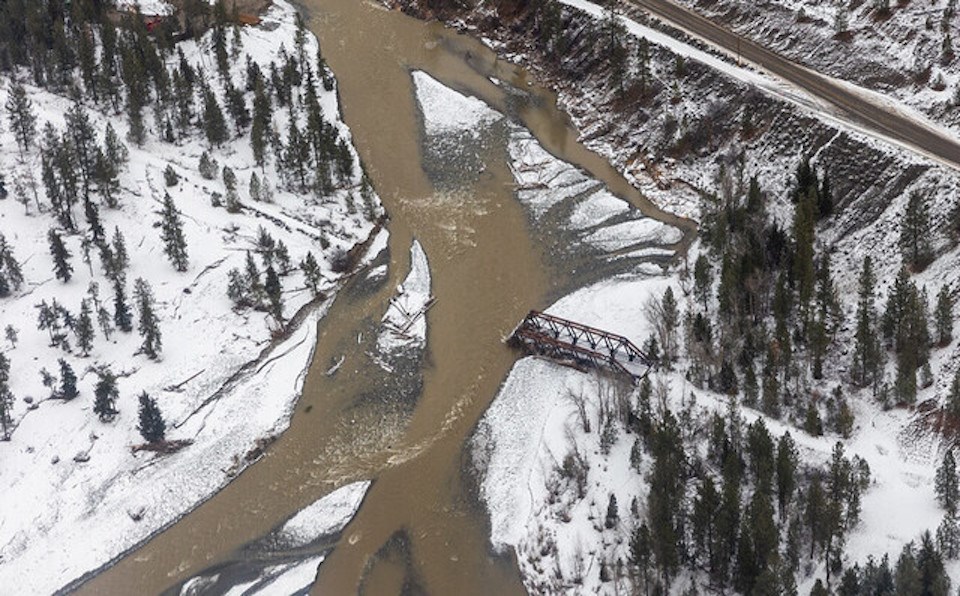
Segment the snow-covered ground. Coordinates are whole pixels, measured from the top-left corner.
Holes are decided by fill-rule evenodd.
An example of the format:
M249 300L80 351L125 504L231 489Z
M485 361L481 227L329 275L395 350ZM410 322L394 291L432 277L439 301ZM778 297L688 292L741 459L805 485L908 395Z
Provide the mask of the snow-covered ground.
M624 15L618 15L618 19L630 35L641 38L668 49L677 55L697 61L729 77L752 86L774 97L786 101L842 130L857 132L872 138L913 151L920 150L882 133L853 123L843 117L835 106L817 97L804 89L773 75L759 66L745 63L724 48L714 47L715 51L726 56L726 60L656 29L642 24ZM919 111L917 102L906 102L895 96L885 95L841 79L837 79L850 91L924 125L932 134L951 139L957 132L930 119ZM604 8L587 0L559 0L564 4L582 11L598 19L604 18ZM928 157L935 158L924 153Z
M497 549L515 548L527 587L555 585L555 569L560 568L566 589L582 589L586 593L614 593L614 584L599 582L600 555L606 557L607 565L628 557L632 497L638 497L640 517L644 516L649 460L637 470L630 466L630 451L635 438L621 428L616 441L606 456L600 448L599 408L616 385L592 372L582 372L536 357L525 357L516 364L475 432L472 449L482 477L481 496L491 515L491 541ZM883 411L867 401L856 402L857 427L850 440L844 440L847 456L858 455L869 463L873 482L863 498L862 523L850 534L846 550L849 564L889 552L895 557L904 543L916 539L924 529L936 530L943 514L934 500L933 477L938 458L937 440L931 437L912 437L904 432L914 416L906 410ZM549 313L624 334L637 344L651 332L644 317L637 315L637 305L662 295L668 285L681 292L676 276L667 276L605 281L569 295L548 308ZM653 385L667 387L668 405L676 412L694 402L693 420L708 420L713 411L726 412L728 398L694 388L678 373L656 374ZM796 441L803 463L825 465L839 436L814 437L766 416L764 421L774 438L789 430ZM579 500L560 472L564 458L575 449L585 457L589 469L585 496ZM603 526L609 494L617 495L621 524L610 530ZM592 432L584 433L574 397L584 397ZM744 422L751 423L762 414L742 407ZM801 593L808 593L814 579L798 578ZM582 572L583 588L574 587L572 578Z
M15 429L9 442L0 443L0 474L5 490L4 514L0 519L0 583L24 593L48 593L102 564L156 532L217 491L256 457L261 443L285 429L314 351L317 321L324 315L342 279L331 267L337 256L370 237L380 206L357 210L361 170L355 165L351 183L322 199L275 190L273 202L256 202L246 195L247 182L254 171L277 187L276 168L257 169L246 136L211 152L220 165L229 165L237 175L243 211L235 215L211 204L212 193L227 194L222 180L201 178L196 165L206 143L195 137L179 145L162 144L151 134L143 148L130 145L130 162L121 176L120 210L100 210L108 237L116 226L123 232L131 261L126 280L129 297L135 278L146 278L154 291L164 347L159 363L138 354L138 334L114 332L108 341L99 330L89 357L50 347L46 331L36 330L36 304L55 299L76 315L92 281L99 284L101 301L112 305L111 283L103 275L94 249L90 268L83 262L79 236L63 237L73 257L74 277L66 284L54 279L45 234L54 221L51 213L29 213L11 199L0 205L0 228L23 265L25 288L0 302L0 323L16 327L19 341L5 350L11 361ZM247 250L256 256L260 227L287 247L294 268L282 279L285 318L304 310L286 337L271 341L276 325L263 311L235 312L226 294L228 270L243 269ZM294 8L279 0L263 17L269 28L243 28L243 52L267 69L283 47L294 48ZM167 424L167 439L193 441L176 454L131 453L131 447L143 442L137 430L137 395L144 390L155 398ZM164 193L169 192L182 216L190 262L187 272L178 274L164 256L157 222ZM94 366L108 365L119 377L118 416L108 424L99 421L93 411ZM65 358L78 374L80 397L68 402L50 399L38 373L43 367L57 375L57 358ZM61 128L71 101L28 86L40 118ZM39 163L36 150L21 165L10 133L4 126L0 156L8 182ZM320 264L326 301L306 309L312 296L297 265L309 250ZM350 145L350 133L340 117L336 91L319 91L319 99L326 119ZM212 69L208 36L198 44L190 41L180 44L189 62ZM125 122L87 106L98 131L111 121L121 138L126 134ZM234 61L234 83L243 89L244 55ZM177 185L165 187L163 170L170 165L180 177ZM307 55L316 54L316 39L307 35ZM285 130L287 115L276 114L277 129ZM0 86L0 103L7 101L8 85Z
M371 484L371 481L358 481L340 488L323 497L300 511L281 526L278 531L278 538L291 546L302 546L322 536L339 532L354 516Z
M427 327L426 312L432 300L430 271L426 255L419 241L413 240L410 253L410 271L403 283L398 286L382 319L377 345L380 354L385 355L412 348L425 348Z
M359 481L344 486L323 497L296 514L268 536L273 559L284 561L267 566L253 579L246 579L226 589L226 594L248 595L280 595L307 594L315 581L319 567L326 558L326 554L313 554L285 557L282 551L288 549L294 553L321 539L336 537L356 514L370 486L371 481ZM223 589L224 575L230 575L219 570L214 572L197 576L184 583L179 592L182 596L193 596ZM280 553L274 552L279 547Z
M932 0L928 2L865 2L846 5L818 0L778 0L760 5L746 5L740 2L683 0L684 4L793 59L826 74L852 83L863 89L882 93L886 98L923 114L955 134L960 130L960 106L957 91L960 86L960 62L956 55L960 25L951 0ZM838 17L845 14L846 30L838 35ZM954 56L945 56L945 37L953 49ZM881 10L885 3L888 8L886 14Z

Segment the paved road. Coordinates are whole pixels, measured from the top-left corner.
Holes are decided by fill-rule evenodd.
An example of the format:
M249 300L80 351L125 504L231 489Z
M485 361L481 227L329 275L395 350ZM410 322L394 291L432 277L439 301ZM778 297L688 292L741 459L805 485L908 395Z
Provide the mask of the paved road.
M839 117L899 142L960 171L960 139L949 137L908 116L861 95L850 91L840 84L816 72L795 63L733 32L686 8L679 6L668 0L625 0L659 18L705 41L740 55L742 59L755 64L779 78L785 80L834 106Z

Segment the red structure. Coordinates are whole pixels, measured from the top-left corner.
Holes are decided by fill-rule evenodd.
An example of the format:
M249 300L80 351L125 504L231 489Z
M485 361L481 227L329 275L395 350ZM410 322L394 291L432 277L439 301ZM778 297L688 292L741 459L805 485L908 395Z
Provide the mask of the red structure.
M609 368L616 372L627 375L635 382L646 376L656 363L625 337L538 311L530 311L510 337L509 342L523 348L530 353L539 354L566 363Z

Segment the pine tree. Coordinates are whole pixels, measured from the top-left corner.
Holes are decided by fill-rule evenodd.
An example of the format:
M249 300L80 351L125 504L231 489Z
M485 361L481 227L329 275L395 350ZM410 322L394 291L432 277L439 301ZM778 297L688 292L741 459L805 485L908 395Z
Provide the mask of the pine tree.
M262 77L258 77L255 83L253 109L254 110L250 134L252 151L257 164L263 168L266 161L266 151L272 126L272 107L269 96L265 88Z
M73 330L77 339L77 344L81 351L82 356L88 356L92 348L95 335L90 305L87 299L81 302L81 309Z
M112 126L109 122L105 131L104 146L104 156L117 171L121 170L129 160L129 150L120 139Z
M111 280L116 281L124 277L126 269L129 265L129 257L125 245L125 241L123 236L118 227L115 227L114 234L111 243L112 246L111 255L107 269L107 275Z
M5 354L0 353L0 429L3 433L3 441L9 440L10 436L10 429L12 425L12 410L14 398L9 386L11 365L9 360Z
M798 292L798 303L805 327L808 319L810 302L814 295L815 283L814 248L816 215L816 192L815 188L801 194L796 206L794 218L794 240L796 247L793 276Z
M899 242L904 261L915 271L921 271L932 261L933 255L930 239L929 207L926 195L919 192L911 192L901 225L901 234Z
M876 335L876 318L874 302L874 291L875 279L873 274L871 257L867 255L864 260L859 280L859 296L856 323L853 371L855 382L862 387L877 382L881 356L880 348Z
M83 201L88 202L95 169L95 161L98 149L96 143L96 136L88 114L80 102L76 101L67 112L65 116L66 126L66 135L69 136L83 192Z
M616 497L612 492L609 496L608 506L605 518L605 529L611 529L617 526L619 519L619 514Z
M236 309L242 309L252 305L248 294L249 290L246 279L239 269L233 268L228 273L228 279L227 294Z
M250 113L246 106L246 103L243 92L238 89L228 80L225 83L224 96L226 100L228 110L234 122L238 135L241 135L251 123L251 118Z
M21 268L19 263L12 252L12 248L8 243L4 235L0 232L0 279L2 279L6 291L0 290L0 297L4 297L9 294L11 289L18 292L22 286L24 280Z
M98 380L95 387L95 394L94 411L98 416L101 422L108 422L112 421L118 412L116 408L116 404L119 394L117 386L117 376L108 368L105 367L97 371L98 376Z
M165 439L166 424L158 407L154 399L144 391L139 395L139 424L138 429L144 440L151 444L160 442Z
M630 539L630 551L629 560L633 571L638 577L644 588L644 593L649 593L649 585L650 583L649 572L653 556L650 533L648 527L645 523L641 523L633 532Z
M260 274L252 254L248 251L246 254L245 271L244 273L251 303L256 308L260 307L264 299L264 287L260 277Z
M938 546L941 552L946 559L951 560L957 559L960 555L960 523L958 520L956 512L947 511L947 512L938 528L936 537Z
M53 228L48 231L48 238L50 251L54 264L54 270L56 277L65 283L70 281L73 271L72 265L69 262L70 257L72 256L64 244L60 236Z
M114 323L118 329L126 333L132 331L132 318L129 307L127 303L124 287L123 277L119 277L114 280Z
M798 457L795 444L789 432L781 436L777 446L776 473L776 483L778 507L781 519L785 516L787 509L791 502L797 483L796 477L798 464Z
M282 290L279 278L272 266L268 266L266 270L266 275L264 288L270 304L270 313L277 322L283 324L283 313Z
M143 111L142 100L134 98L133 91L128 92L128 106L127 110L128 122L128 132L127 139L138 147L142 147L146 140L146 127L143 118Z
M11 349L15 348L19 340L17 328L10 324L5 327L4 335L11 347Z
M58 361L60 369L60 386L57 397L66 401L72 400L79 395L76 385L77 378L72 368L68 362L61 358Z
M703 306L704 311L708 311L708 301L710 294L712 283L712 279L710 263L706 256L701 254L696 260L694 268L694 292Z
M118 198L120 189L119 174L119 168L108 158L106 153L102 151L98 151L94 171L94 177L98 190L106 205L111 208L116 208L120 205Z
M956 464L952 449L948 449L936 473L935 482L935 489L938 501L943 508L949 512L956 513L958 504L960 501L960 486L958 486L958 480Z
M834 202L833 195L830 183L829 173L824 173L820 188L818 194L818 202L819 216L821 219L827 217L832 214Z
M27 95L25 88L18 82L14 81L10 89L8 99L5 105L12 130L19 148L21 156L30 149L32 142L36 135L36 124L37 118L34 112L32 102Z
M258 202L261 201L261 184L259 178L255 172L251 174L249 185L249 194L251 199Z
M237 177L233 170L227 166L224 166L222 174L227 193L226 200L226 208L229 213L239 213L241 209L240 199L237 190Z
M186 241L183 231L183 222L169 193L165 193L161 224L161 236L164 243L164 251L178 272L183 272L187 270L189 262L187 252Z
M224 115L215 95L208 87L203 92L204 100L203 119L205 135L210 144L218 147L228 140L229 136Z
M715 572L716 559L714 550L716 529L716 513L720 505L720 496L716 489L715 483L708 475L704 475L699 484L693 506L691 518L691 525L693 544L701 563L705 564L712 577Z
M683 515L681 509L677 507L683 493L683 469L685 460L683 448L676 422L668 409L663 415L653 437L653 448L654 464L651 474L647 508L652 550L661 574L662 583L667 589L680 564L679 542L683 525Z
M951 295L949 286L945 283L939 291L935 311L935 322L937 342L941 347L945 347L952 341L953 323L953 299Z
M219 167L215 160L211 158L210 154L206 150L201 155L199 162L198 169L202 177L208 180L212 180L216 178L219 170Z
M954 417L960 419L960 369L958 369L955 374L947 397L946 410Z
M932 596L948 596L950 587L950 579L945 570L943 560L934 543L928 529L921 536L921 544L916 557L921 589L920 594Z
M304 275L307 286L309 287L314 297L317 297L321 295L319 288L322 279L322 275L318 264L312 253L308 252L301 264L301 269Z
M159 322L155 313L155 304L152 291L148 283L143 278L139 278L135 281L134 294L139 314L138 331L143 339L140 350L151 359L156 360L162 349L161 333L159 327Z

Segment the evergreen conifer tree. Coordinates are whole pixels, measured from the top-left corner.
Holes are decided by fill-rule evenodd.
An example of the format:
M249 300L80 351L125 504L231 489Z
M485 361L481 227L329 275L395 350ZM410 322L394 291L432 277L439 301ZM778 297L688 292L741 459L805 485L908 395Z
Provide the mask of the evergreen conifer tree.
M322 280L321 272L318 264L312 253L308 252L301 264L301 269L304 275L307 286L309 287L314 297L320 296L319 286Z
M0 430L2 430L4 441L9 440L10 436L10 428L12 425L12 410L14 398L9 386L10 380L10 361L5 354L0 353Z
M920 594L932 596L948 596L950 589L950 579L945 570L942 557L935 545L928 529L921 536L921 543L916 558L921 590Z
M783 434L777 444L776 475L776 489L779 513L781 518L785 516L787 509L791 502L797 483L796 477L798 464L798 456L794 442L789 432Z
M877 381L881 357L880 347L876 335L876 318L874 302L874 294L875 278L873 273L871 256L867 255L864 260L859 279L859 296L856 319L853 374L857 384L862 387Z
M159 327L159 321L155 312L155 303L152 290L147 282L143 278L139 278L135 281L134 294L139 314L138 331L143 340L140 350L151 359L156 360L159 356L162 349L162 339Z
M120 171L129 159L129 150L120 139L113 128L112 124L108 123L105 133L104 144L104 153L105 157L113 167L113 168Z
M123 277L119 277L114 280L114 323L118 329L126 333L132 331L132 318L125 294Z
M953 455L952 449L948 449L940 465L937 470L935 480L935 489L938 501L946 511L956 513L958 504L960 501L960 486L958 486L958 481L956 461Z
M281 324L283 323L283 312L282 289L279 278L272 266L267 266L264 288L269 301L270 312L274 319Z
M203 120L205 136L210 144L218 147L228 140L229 134L221 107L213 91L206 87L203 94L204 98Z
M960 523L958 520L956 512L947 511L937 531L936 537L938 546L941 552L946 559L951 560L957 559L960 555Z
M227 294L236 309L242 309L252 305L248 293L249 291L246 279L239 269L233 268L228 273L228 279Z
M947 397L946 408L949 413L956 418L960 419L960 369L958 369L950 385L950 389Z
M652 552L659 568L663 585L667 589L680 564L680 532L684 525L683 512L677 505L682 499L684 455L683 448L676 422L668 409L663 414L653 438L653 448L654 464L651 474L647 508L650 531Z
M257 164L263 168L266 161L266 155L272 123L272 106L261 76L256 79L254 91L253 114L252 124L250 133L251 137L251 147Z
M111 242L112 248L107 275L111 280L116 281L124 277L126 269L129 265L129 257L125 245L125 241L123 236L118 227L115 227L114 234Z
M21 268L19 263L12 252L12 248L8 243L4 235L0 232L0 281L0 297L8 296L11 290L18 291L22 286L24 280Z
M116 402L119 395L116 375L108 368L103 368L97 372L98 376L98 380L95 387L95 394L94 411L98 416L101 422L111 422L118 412L116 408Z
M94 177L97 151L95 132L89 116L81 103L77 100L67 112L65 117L66 123L66 133L70 139L83 193L84 202L89 202L90 191Z
M264 299L264 287L260 277L260 274L252 254L248 251L246 254L245 275L250 301L255 308L260 307Z
M224 94L230 114L233 119L238 135L243 133L250 124L251 120L250 112L247 108L243 92L237 88L228 80L225 84L225 89Z
M216 179L219 167L215 160L211 158L210 154L205 150L201 155L198 168L202 177L208 180Z
M81 309L75 325L73 329L77 339L77 344L81 351L82 356L88 356L93 344L95 333L93 324L91 308L88 300L81 301Z
M952 341L953 325L953 299L951 295L949 286L945 283L939 291L935 311L935 322L937 342L942 347L946 346Z
M73 399L79 395L76 384L77 378L72 368L68 362L61 358L58 361L60 369L60 387L56 397L68 401Z
M249 194L251 199L258 202L261 201L261 184L259 178L255 172L251 174L249 185Z
M64 244L59 234L53 229L48 230L48 238L50 251L54 264L54 270L56 277L66 283L71 279L73 271L72 266L69 261L71 254Z
M926 195L920 192L912 192L909 197L908 204L901 225L901 234L899 242L904 261L915 271L921 271L929 264L933 257L930 239L929 207Z
M161 236L164 243L164 251L178 272L183 272L187 270L189 263L187 252L186 241L183 231L183 222L169 193L165 193L161 225Z
M36 135L36 124L37 118L34 111L32 102L29 98L23 85L15 81L11 86L9 95L5 105L13 133L20 151L21 156L30 149L32 142Z
M154 399L144 391L139 397L139 423L138 428L144 440L151 444L160 442L165 439L166 424L158 407Z

